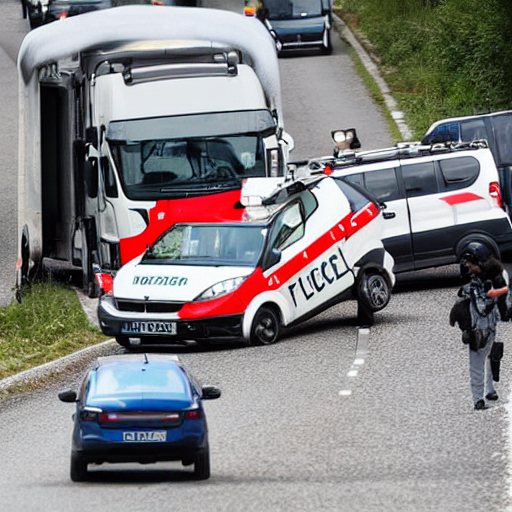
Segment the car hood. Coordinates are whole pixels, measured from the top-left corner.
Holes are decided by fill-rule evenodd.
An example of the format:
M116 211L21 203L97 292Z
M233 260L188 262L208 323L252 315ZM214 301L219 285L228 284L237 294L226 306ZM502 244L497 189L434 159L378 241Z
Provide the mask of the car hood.
M249 276L255 268L243 266L238 267L224 266L162 265L140 264L138 258L120 269L115 278L113 292L116 299L121 298L135 300L188 302L193 300L204 291L215 284L228 279Z
M299 32L301 33L310 32L323 32L325 24L325 16L321 16L319 17L298 19L280 20L272 20L269 22L278 35L282 35L291 34Z

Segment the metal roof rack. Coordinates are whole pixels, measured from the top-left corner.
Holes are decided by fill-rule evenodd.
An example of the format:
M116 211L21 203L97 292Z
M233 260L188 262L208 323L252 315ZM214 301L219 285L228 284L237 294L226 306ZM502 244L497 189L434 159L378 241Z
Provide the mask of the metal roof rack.
M346 150L333 157L323 157L306 161L296 162L291 162L290 165L295 165L298 167L306 168L309 173L314 174L325 173L326 166L332 169L342 167L372 163L391 160L412 158L437 154L488 148L488 144L486 140L476 140L467 142L446 142L427 145L416 142L407 142L399 143L393 147L367 151L362 151Z

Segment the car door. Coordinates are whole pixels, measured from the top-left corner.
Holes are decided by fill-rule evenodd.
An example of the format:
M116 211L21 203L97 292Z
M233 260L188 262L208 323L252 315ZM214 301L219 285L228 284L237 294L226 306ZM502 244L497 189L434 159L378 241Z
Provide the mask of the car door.
M420 158L413 161L402 160L400 169L407 199L412 240L412 248L415 270L443 263L452 255L453 240L450 239L453 232L454 219L450 204L442 198L446 195L445 191L440 191L437 179L435 161L431 158Z
M348 203L337 188L326 187L322 181L313 191L318 207L308 215L307 208L301 199L287 206L274 221L269 240L268 252L277 251L282 255L279 264L269 269L271 273L266 277L272 282L276 280L280 283L279 292L289 306L290 314L287 318L288 323L308 315L342 292L350 288L354 281L353 275L347 267L338 246L343 240L343 234L339 225L348 212Z
M369 166L363 172L346 176L346 179L363 187L386 206L382 213L384 219L382 241L387 251L393 256L395 263L394 269L398 272L413 269L414 265L411 230L407 202L402 180L398 180L397 171L399 165L397 161L381 163Z

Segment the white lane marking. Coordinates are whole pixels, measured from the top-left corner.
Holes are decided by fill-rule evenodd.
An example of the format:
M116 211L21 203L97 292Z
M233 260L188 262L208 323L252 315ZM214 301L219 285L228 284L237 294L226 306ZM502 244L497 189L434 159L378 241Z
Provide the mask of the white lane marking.
M365 361L365 357L368 351L368 340L370 332L370 328L359 328L357 332L356 352L356 356L352 364L350 369L345 376L352 379L358 376L359 368L363 365ZM343 389L339 391L339 396L349 396L353 393L351 389Z

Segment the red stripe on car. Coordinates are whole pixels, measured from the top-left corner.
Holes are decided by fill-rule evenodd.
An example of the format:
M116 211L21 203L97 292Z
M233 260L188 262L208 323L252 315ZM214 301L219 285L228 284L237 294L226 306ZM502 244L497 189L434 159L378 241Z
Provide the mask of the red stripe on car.
M470 192L466 192L464 193L456 194L440 198L442 200L446 202L451 206L464 203L483 199L483 197Z
M344 238L349 238L378 216L379 210L374 203L370 203L355 214L349 214L338 222L329 230L318 238L309 246L280 267L266 278L259 267L248 277L236 291L218 298L206 301L186 303L178 314L181 319L194 319L229 315L242 314L254 297L265 291L278 289L311 262L315 260Z

